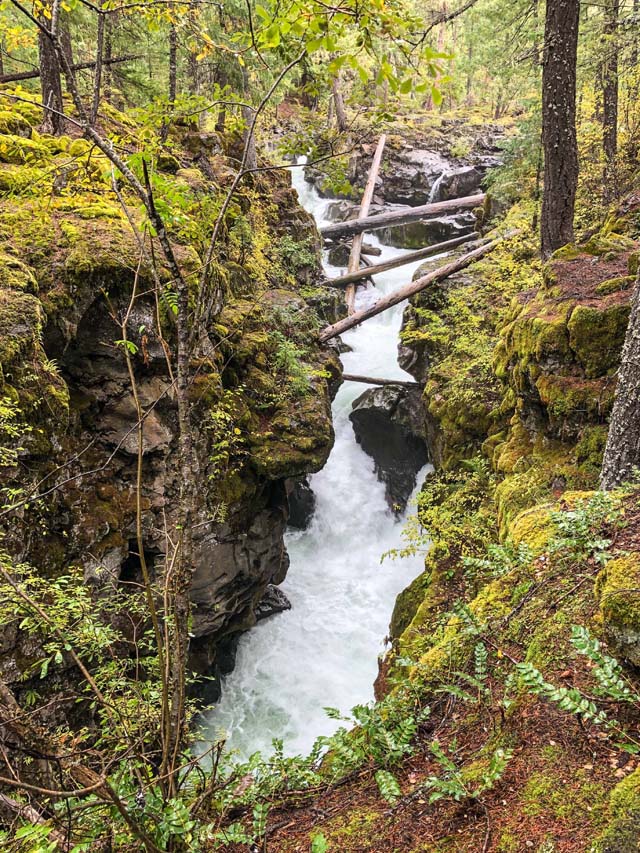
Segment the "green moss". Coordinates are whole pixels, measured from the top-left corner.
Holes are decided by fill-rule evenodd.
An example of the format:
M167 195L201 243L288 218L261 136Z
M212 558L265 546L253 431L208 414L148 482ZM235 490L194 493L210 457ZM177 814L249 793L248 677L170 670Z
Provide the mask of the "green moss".
M574 244L567 244L567 245L555 251L552 256L551 261L569 261L577 259L583 252Z
M528 546L534 554L542 554L547 547L554 533L554 527L551 517L551 505L543 505L534 507L520 514L510 527L510 535L515 545L523 544Z
M0 135L18 135L26 138L30 138L32 134L32 130L31 125L26 118L16 111L12 110L4 110L0 109Z
M635 284L635 275L631 273L627 276L619 277L607 280L598 285L594 291L599 295L606 295L622 291L628 290Z
M37 293L38 285L33 272L25 263L10 255L0 251L0 288L4 288L33 293Z
M395 640L402 635L414 619L421 604L425 599L426 592L430 584L430 573L424 572L413 580L411 584L401 592L396 599L390 625L390 637Z
M0 134L0 162L11 164L39 164L47 162L51 159L51 153L47 146L42 143L29 138L13 134Z
M607 635L622 651L627 659L640 666L640 555L632 553L616 557L608 562L605 568L598 577L596 585L596 593L599 599L601 615Z
M621 351L625 336L630 309L628 305L615 305L601 309L589 306L579 305L573 311L568 324L571 347L576 354L585 371L587 378L592 378L604 375L619 364Z
M611 252L615 257L622 253L636 247L634 240L623 234L618 234L611 230L603 229L588 240L582 247L584 251L592 255L603 256Z
M610 795L609 806L608 824L605 830L600 836L593 849L599 853L638 853L640 849L640 768L637 769L616 785Z
M575 453L576 459L579 464L585 464L599 472L601 465L607 438L608 430L606 426L599 426L587 427L581 432L579 440L575 448Z
M528 781L522 796L522 808L525 815L533 817L545 815L563 823L565 827L569 826L578 827L588 821L592 826L602 822L605 805L605 792L601 785L590 780L584 771L579 771L569 782L559 776L557 766L551 765L543 772L533 774Z

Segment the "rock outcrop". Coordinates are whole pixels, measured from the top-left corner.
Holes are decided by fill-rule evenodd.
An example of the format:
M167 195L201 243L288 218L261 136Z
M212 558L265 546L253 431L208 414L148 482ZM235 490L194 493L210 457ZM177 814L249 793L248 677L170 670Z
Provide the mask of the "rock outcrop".
M403 512L416 484L417 474L428 462L423 408L420 389L393 385L369 389L354 401L350 418L358 442L366 453L374 459L376 472L380 481L385 484L385 496L390 507L397 515Z
M412 124L404 120L395 133L393 126L387 133L387 141L379 177L376 183L374 203L389 205L395 204L416 206L435 201L472 194L478 190L487 171L500 163L500 142L506 133L503 126L488 124L475 125L467 120L444 119L434 116L432 121L419 120ZM335 195L358 202L365 184L376 144L376 139L370 139L352 154L347 165L340 161L324 164L322 168L308 167L306 171L307 179L313 182L321 195ZM339 179L336 184L332 170L336 172ZM345 176L348 182L348 191L344 190Z
M142 254L136 237L110 188L110 165L84 141L40 136L34 128L39 110L7 103L30 131L26 136L0 136L0 186L11 186L11 196L0 199L0 231L5 245L0 260L0 461L5 486L30 499L3 519L4 546L17 561L27 561L49 576L64 572L70 564L83 567L86 581L107 596L109 588L132 588L142 575L136 533L137 416L127 358L144 415L141 494L145 561L153 575L164 562L169 531L176 517L179 489L176 401L168 363L173 359L175 299L168 270L159 263L161 290L157 289L149 258L162 252L150 241ZM190 389L198 500L194 517L195 561L192 590L194 666L216 671L216 650L221 641L254 625L266 590L283 580L289 563L282 539L289 515L286 482L322 468L333 443L329 392L341 370L334 352L316 345L314 330L340 311L338 294L319 286L319 237L310 216L301 209L287 177L268 175L245 187L227 215L225 251L214 262L211 275L223 295L222 307L209 327L201 330L202 343L194 355ZM203 249L200 216L230 174L224 154L225 140L175 128L158 163L182 213L170 231L184 273L197 274ZM141 212L128 196L129 214L143 233ZM129 307L126 338L121 325Z

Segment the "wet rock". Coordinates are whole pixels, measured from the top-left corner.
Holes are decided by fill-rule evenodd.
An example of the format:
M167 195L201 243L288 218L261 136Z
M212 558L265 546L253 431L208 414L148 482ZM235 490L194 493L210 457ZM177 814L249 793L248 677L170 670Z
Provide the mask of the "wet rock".
M302 530L307 529L315 512L316 502L315 495L309 484L307 478L297 480L287 481L287 487L289 506L289 513L288 522L289 526Z
M464 212L453 216L441 217L384 228L376 232L381 243L398 248L411 249L418 249L470 233L475 229L475 216L470 212Z
M433 201L441 201L469 196L474 194L480 190L483 177L482 172L477 168L473 166L466 166L444 174L438 186L438 196Z
M278 587L274 585L269 585L266 589L264 594L257 607L255 613L257 621L261 621L279 613L290 610L292 606L290 601L284 592Z
M350 417L357 440L365 452L374 459L376 472L380 481L385 484L385 495L390 508L399 515L403 511L416 484L417 474L428 461L425 426L425 418L420 389L393 385L367 390L354 401Z

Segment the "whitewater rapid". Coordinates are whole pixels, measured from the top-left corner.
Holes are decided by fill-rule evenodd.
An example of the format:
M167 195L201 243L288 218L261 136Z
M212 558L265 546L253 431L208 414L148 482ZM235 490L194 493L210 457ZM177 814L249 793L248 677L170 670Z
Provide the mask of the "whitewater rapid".
M291 566L282 588L292 603L292 609L260 623L240 639L235 670L223 680L221 701L203 716L202 728L205 742L227 736L228 746L244 759L258 750L269 755L273 738L283 739L285 754L307 753L318 736L331 734L340 724L325 714L324 707L335 707L344 712L373 698L373 683L394 603L399 592L423 569L423 556L381 562L382 554L402 544L403 519L396 520L386 505L383 485L377 480L372 459L358 447L349 418L352 402L366 390L365 385L345 381L332 404L336 442L324 470L309 479L318 504L309 530L287 532L286 543ZM385 378L411 379L397 364L397 345L404 304L371 319L342 338L353 350L341 356L345 372ZM420 262L375 277L376 288L358 291L356 309L409 281ZM292 170L292 180L303 206L314 216L319 226L326 224L327 207L334 199L322 199L304 179L301 166ZM383 246L370 234L366 241L382 249L381 261L403 254L403 250ZM328 276L339 274L339 268L324 265Z

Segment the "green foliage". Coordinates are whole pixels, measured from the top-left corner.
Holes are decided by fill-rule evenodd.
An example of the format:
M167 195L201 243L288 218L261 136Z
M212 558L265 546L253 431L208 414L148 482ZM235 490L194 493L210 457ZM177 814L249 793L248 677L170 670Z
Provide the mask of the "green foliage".
M606 492L598 492L586 501L579 501L574 509L558 511L551 514L551 518L555 526L555 532L548 551L557 559L584 562L591 557L599 564L605 564L610 556L611 539L602 536L602 527L620 525L623 519L621 503L619 498Z
M395 776L387 770L381 769L375 772L375 777L378 788L383 799L391 805L395 804L402 794L400 786Z
M451 798L457 802L480 799L484 793L493 788L503 777L512 754L512 750L499 748L494 751L489 761L478 774L474 774L471 780L465 777L465 772L455 764L437 740L432 742L430 749L442 772L441 776L432 775L427 779L425 790L429 792L429 802L433 803L445 797Z
M281 332L275 331L270 333L271 340L275 343L275 347L271 360L279 380L280 386L286 396L303 396L311 392L308 374L303 362L305 351Z

